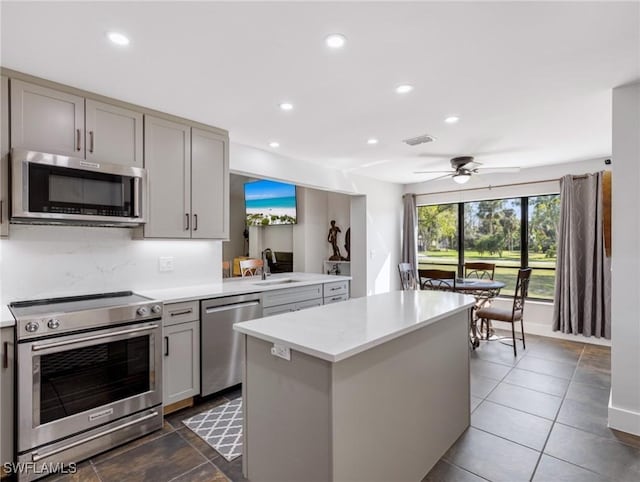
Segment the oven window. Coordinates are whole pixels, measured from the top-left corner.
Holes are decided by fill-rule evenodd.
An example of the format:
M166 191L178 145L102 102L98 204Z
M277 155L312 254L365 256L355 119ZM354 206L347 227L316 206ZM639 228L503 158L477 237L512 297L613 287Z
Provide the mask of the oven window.
M150 387L150 348L149 335L46 355L40 357L40 423L43 424L149 391Z

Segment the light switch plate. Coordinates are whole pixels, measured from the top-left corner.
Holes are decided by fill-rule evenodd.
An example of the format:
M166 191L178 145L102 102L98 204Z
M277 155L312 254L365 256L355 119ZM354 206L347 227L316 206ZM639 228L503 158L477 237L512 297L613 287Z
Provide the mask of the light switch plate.
M159 257L159 271L162 272L170 272L174 271L174 257Z

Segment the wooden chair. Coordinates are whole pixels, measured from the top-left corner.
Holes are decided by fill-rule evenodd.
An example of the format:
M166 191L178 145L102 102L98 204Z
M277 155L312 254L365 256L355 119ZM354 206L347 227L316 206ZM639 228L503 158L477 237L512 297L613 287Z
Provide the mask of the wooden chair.
M239 261L241 276L243 277L254 276L262 273L263 267L263 261L259 259L247 259Z
M415 275L415 270L413 266L409 263L398 263L398 269L399 273L401 282L402 290L413 290L417 289L418 285Z
M523 325L523 317L525 300L528 292L528 287L531 274L531 268L519 269L512 309L507 309L492 307L483 307L476 312L477 317L481 320L481 328L485 323L488 331L489 320L493 320L507 322L511 323L512 329L512 336L514 355L517 357L515 329L515 323L520 320L523 349L526 349Z
M487 279L494 280L495 269L496 265L494 263L478 262L468 262L464 264L464 268L465 278L470 278Z
M455 270L427 269L419 269L420 288L433 290L454 291L455 289L455 282L457 274Z

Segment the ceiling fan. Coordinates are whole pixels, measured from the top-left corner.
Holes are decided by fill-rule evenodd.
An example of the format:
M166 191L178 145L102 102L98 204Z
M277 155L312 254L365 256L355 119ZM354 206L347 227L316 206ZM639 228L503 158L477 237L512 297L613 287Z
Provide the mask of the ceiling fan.
M518 167L490 167L484 168L480 167L482 164L474 160L473 156L459 156L451 159L450 161L453 171L432 170L426 171L414 171L415 174L424 174L447 173L429 180L436 180L448 177L452 177L456 183L461 184L468 182L472 174L495 173L506 173L517 172L521 169Z

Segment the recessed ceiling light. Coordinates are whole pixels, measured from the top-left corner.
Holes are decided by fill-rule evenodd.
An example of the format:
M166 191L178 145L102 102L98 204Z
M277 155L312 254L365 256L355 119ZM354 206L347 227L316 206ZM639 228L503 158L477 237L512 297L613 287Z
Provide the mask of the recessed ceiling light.
M458 122L459 121L459 117L455 116L450 116L445 119L445 122L449 124L454 124Z
M107 36L108 36L109 40L113 43L120 46L125 46L129 44L130 42L129 38L124 35L124 34L117 32L108 32Z
M278 148L280 146L279 142L275 141L273 141L269 143L269 146L272 148Z
M293 104L286 102L284 102L279 104L280 109L284 111L289 111L293 109Z
M342 34L336 33L337 34L332 34L326 37L325 42L327 46L333 49L340 49L345 45L346 41L346 37Z
M407 84L403 84L396 87L396 92L400 94L403 94L411 92L414 88L412 85Z
M374 145L378 143L379 142L378 139L374 138L369 138L367 141L368 144L370 145Z

